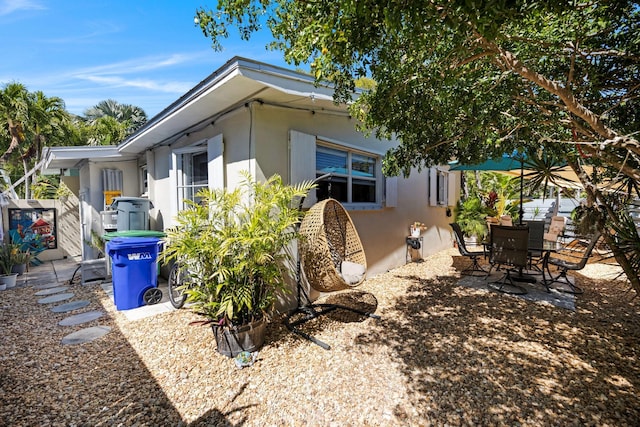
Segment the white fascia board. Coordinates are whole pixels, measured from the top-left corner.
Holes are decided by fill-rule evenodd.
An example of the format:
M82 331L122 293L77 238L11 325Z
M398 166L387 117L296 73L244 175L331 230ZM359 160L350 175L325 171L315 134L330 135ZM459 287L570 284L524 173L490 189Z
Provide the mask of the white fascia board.
M136 156L120 154L117 146L68 146L66 147L46 147L43 151L43 159L45 159L41 169L69 169L78 167L84 160L101 161L99 160L110 161L130 160Z
M334 90L326 86L315 86L313 80L304 78L305 76L298 74L294 76L281 73L269 72L262 70L258 71L253 69L242 69L241 71L243 76L262 83L265 85L284 93L318 100L333 101L333 96Z
M237 69L232 69L215 77L212 81L204 81L179 99L173 104L150 120L118 147L119 151L131 153L139 153L174 135L176 131L171 129L176 125L173 122L181 120L183 115L189 119L188 110L192 109L195 105L206 97L210 95L238 75ZM185 122L182 127L184 130L195 123ZM213 115L216 111L208 111L208 115Z

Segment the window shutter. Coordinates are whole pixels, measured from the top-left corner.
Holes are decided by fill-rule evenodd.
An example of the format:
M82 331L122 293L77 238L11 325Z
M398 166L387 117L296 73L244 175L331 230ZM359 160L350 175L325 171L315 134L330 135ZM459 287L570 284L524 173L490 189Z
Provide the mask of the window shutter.
M173 150L171 153L171 161L169 166L170 198L170 213L168 221L171 227L174 223L174 219L179 209L180 203L178 192L178 186L181 185L181 169L179 171L181 156Z
M438 191L437 184L437 172L436 168L429 168L429 206L437 206L437 195Z
M223 157L224 147L222 134L220 134L215 136L207 141L208 178L208 185L209 189L224 189L224 162Z
M447 201L447 206L454 206L455 204L457 189L459 186L456 173L451 173L447 173L448 178Z
M294 185L303 181L313 181L316 177L316 136L307 134L294 130L290 130L289 135L289 154L290 184ZM305 200L303 207L308 208L316 203L316 199L315 190L311 190Z
M387 177L385 184L385 207L397 207L398 177Z

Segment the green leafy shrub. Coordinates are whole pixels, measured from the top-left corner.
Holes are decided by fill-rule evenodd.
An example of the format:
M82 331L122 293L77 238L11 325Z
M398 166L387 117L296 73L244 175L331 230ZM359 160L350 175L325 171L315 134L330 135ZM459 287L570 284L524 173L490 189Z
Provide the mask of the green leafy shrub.
M233 191L203 189L197 195L199 202L185 201L190 206L177 214L177 226L167 232L167 245L165 251L168 261L173 260L188 271L188 283L184 285L188 303L192 304L194 310L221 325L240 325L262 318L273 306L277 294L288 289L284 281L284 271L293 259L289 247L291 242L298 237L297 226L301 214L295 205L296 200L305 196L312 187L310 182L294 186L284 185L280 176L274 175L265 182L254 182L249 174L245 173L241 185Z

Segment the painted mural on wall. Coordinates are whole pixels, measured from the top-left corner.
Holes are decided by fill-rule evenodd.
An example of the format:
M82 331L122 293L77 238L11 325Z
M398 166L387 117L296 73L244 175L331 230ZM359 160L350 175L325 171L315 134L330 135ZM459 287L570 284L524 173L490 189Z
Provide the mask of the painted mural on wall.
M20 244L23 250L29 249L33 253L38 253L44 250L57 248L56 221L56 209L32 208L28 209L9 209L9 232L12 243Z

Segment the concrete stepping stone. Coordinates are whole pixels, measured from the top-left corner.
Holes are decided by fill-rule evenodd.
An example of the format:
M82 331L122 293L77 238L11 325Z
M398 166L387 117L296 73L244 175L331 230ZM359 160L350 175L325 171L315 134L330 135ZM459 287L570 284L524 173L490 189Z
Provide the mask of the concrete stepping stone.
M46 304L50 303L63 301L67 300L71 298L76 294L72 293L60 293L58 294L54 294L38 300L39 305L40 304Z
M50 295L58 293L65 291L69 289L69 287L63 286L59 286L51 288L50 288L39 291L34 294L37 296L43 296Z
M33 286L34 289L46 289L58 287L61 286L59 285L61 284L53 282L55 283L41 284Z
M57 324L63 326L72 326L88 322L100 318L105 314L103 312L97 310L85 312L70 316L64 319Z
M93 327L85 328L67 335L62 339L62 344L64 345L81 344L87 342L89 342L101 337L110 332L111 328L107 326L95 326Z
M52 312L58 313L62 313L71 311L88 306L91 302L86 300L82 300L80 301L73 301L56 306L51 309Z

